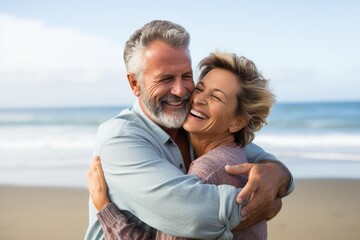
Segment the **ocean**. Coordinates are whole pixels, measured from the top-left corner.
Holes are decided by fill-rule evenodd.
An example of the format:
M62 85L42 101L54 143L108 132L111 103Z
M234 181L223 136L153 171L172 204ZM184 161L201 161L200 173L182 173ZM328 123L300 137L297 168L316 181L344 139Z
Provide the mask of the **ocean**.
M99 124L116 115L127 106L120 107L49 108L37 109L0 109L0 184L86 187L86 173L92 154L97 128ZM360 102L345 102L341 103L279 103L273 108L268 120L268 124L257 134L254 142L275 155L288 166L295 178L360 178Z

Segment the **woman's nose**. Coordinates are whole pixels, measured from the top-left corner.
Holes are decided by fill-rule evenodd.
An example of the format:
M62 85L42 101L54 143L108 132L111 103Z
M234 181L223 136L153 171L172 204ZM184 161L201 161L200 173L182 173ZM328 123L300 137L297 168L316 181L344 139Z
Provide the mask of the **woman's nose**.
M193 95L193 102L196 104L203 104L203 105L207 104L206 98L207 100L207 94L203 93L205 92L196 93L194 90Z

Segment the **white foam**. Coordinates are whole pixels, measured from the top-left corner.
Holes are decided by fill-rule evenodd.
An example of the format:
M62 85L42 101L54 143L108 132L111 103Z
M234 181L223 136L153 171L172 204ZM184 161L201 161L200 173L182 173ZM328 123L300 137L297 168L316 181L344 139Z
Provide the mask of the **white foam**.
M63 137L61 138L56 138L28 139L21 139L10 141L0 139L0 149L5 150L41 150L62 149L67 150L82 149L86 149L93 148L94 144L94 140L84 138L80 138L76 139Z
M260 145L271 145L275 146L296 147L314 147L318 146L335 147L343 146L344 147L356 147L360 148L360 134L350 134L334 133L322 134L318 133L313 135L307 134L293 134L289 135L283 134L260 134L256 136L255 141Z
M299 159L299 158L303 159L322 160L344 161L360 161L360 155L358 154L343 153L333 152L315 152L307 151L309 152L291 151L282 151L276 150L273 152L271 152L281 159L284 157L289 158L294 158Z
M66 150L73 149L84 149L93 148L96 134L96 128L66 127L68 126L33 126L29 127L23 126L24 127L8 128L2 128L0 138L0 150L29 150L62 149Z

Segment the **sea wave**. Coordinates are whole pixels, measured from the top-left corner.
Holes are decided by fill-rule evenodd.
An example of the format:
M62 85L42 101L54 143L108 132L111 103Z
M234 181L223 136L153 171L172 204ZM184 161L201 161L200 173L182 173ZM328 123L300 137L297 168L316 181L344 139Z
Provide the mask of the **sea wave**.
M306 134L293 133L291 134L260 134L255 138L258 143L262 145L280 146L287 147L320 147L318 146L327 147L345 147L354 148L358 147L360 150L360 134L333 133L320 134L322 133Z
M97 125L118 114L125 107L121 106L119 107L104 107L62 108L40 109L0 109L0 127L32 126L52 126L56 125L61 126L65 125L78 126L82 125L93 126Z
M9 141L4 139L0 139L0 149L3 150L45 150L49 151L54 150L72 150L79 149L77 150L93 148L94 144L94 139L77 137L77 139L73 139L65 137L55 138L47 137L49 138L27 139L19 139L15 141Z
M273 154L275 154L278 158L283 159L283 158L290 159L298 159L296 160L303 159L320 160L324 160L329 161L327 160L336 161L359 161L360 163L360 155L358 154L345 153L333 152L326 152L318 151L320 152L308 151L288 151L274 150Z
M295 159L299 160L303 159L322 160L347 161L360 161L360 134L329 133L325 134L293 134L263 134L256 137L254 142L268 151L274 154L281 159Z

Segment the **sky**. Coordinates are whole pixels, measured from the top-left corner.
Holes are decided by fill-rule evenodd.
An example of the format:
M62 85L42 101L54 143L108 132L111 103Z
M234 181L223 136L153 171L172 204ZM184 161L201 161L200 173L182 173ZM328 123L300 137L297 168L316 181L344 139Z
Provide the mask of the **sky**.
M99 106L131 105L135 99L127 83L122 54L124 44L132 33L146 23L155 19L161 19L173 21L185 27L191 35L190 47L195 75L198 62L212 51L217 50L230 51L253 60L258 68L266 78L270 79L270 87L276 95L278 102L360 101L360 2L345 0L341 1L327 0L280 1L204 0L150 0L112 1L70 0L55 1L49 0L0 0L0 108L44 107Z

